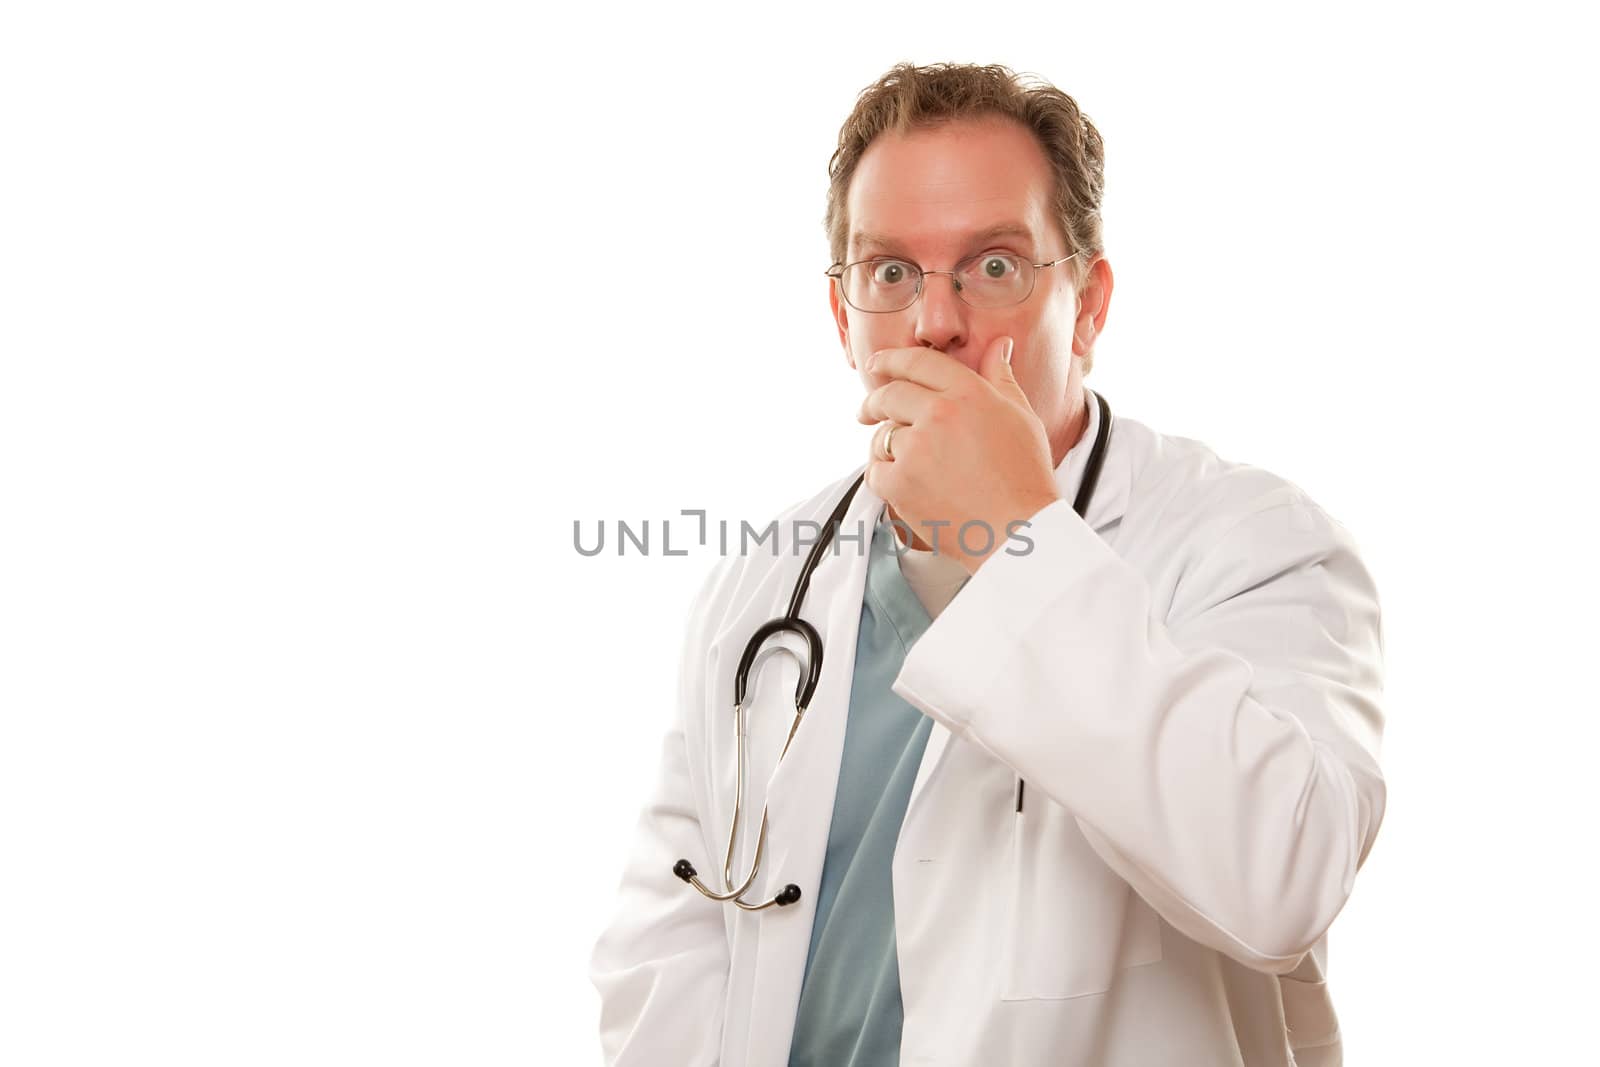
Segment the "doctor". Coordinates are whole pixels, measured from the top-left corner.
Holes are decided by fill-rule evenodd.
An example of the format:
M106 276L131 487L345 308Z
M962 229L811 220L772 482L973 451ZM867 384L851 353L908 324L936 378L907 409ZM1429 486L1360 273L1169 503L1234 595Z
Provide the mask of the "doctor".
M612 1064L843 1067L886 1064L1249 1067L1340 1064L1341 1043L1327 978L1327 937L1383 820L1380 612L1376 592L1351 535L1292 482L1111 412L1082 381L1107 318L1114 277L1100 243L1103 143L1069 96L996 67L899 65L861 94L829 171L830 303L846 359L867 387L858 418L876 426L865 463L777 517L778 543L721 559L694 601L682 648L679 689L614 916L594 948L590 977L601 995L601 1045ZM799 603L824 652L808 705L794 726L807 642L787 632L751 674L743 705L747 766L740 772L733 677L752 634L788 608L815 532L864 473ZM727 843L740 780L746 789L731 863ZM708 897L739 886L755 867L742 906Z

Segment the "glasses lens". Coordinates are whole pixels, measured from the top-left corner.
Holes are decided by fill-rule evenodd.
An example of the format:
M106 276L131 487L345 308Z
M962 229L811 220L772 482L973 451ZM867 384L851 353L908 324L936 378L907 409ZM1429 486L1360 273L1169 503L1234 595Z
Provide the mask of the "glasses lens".
M1017 256L1000 253L986 253L964 263L957 273L961 288L960 295L972 306L987 308L1013 305L1025 299L1031 291L1033 269L1030 262Z
M848 303L860 310L872 312L897 311L908 306L915 300L920 272L914 264L894 259L880 259L856 263L844 268L841 281Z

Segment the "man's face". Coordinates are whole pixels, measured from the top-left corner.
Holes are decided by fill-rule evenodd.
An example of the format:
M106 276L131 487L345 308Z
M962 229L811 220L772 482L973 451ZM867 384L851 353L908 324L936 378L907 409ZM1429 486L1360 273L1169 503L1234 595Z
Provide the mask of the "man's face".
M850 231L846 262L885 256L908 260L927 270L949 270L967 256L989 251L1010 251L1036 263L1057 259L1071 251L1050 210L1053 174L1032 133L1007 120L963 120L903 135L881 134L864 153L848 189L847 208ZM941 350L976 371L985 348L998 336L1013 337L1012 371L1054 443L1081 395L1081 370L1073 359L1075 326L1080 338L1079 354L1091 343L1100 307L1084 306L1082 324L1069 261L1036 271L1035 289L1023 303L1003 308L974 308L956 295L950 274L925 277L921 295L911 307L893 313L867 313L848 307L829 278L830 301L847 359L870 391L887 380L864 370L869 354L883 348L925 346ZM980 238L983 230L1015 223L1024 233ZM881 240L862 242L861 234Z

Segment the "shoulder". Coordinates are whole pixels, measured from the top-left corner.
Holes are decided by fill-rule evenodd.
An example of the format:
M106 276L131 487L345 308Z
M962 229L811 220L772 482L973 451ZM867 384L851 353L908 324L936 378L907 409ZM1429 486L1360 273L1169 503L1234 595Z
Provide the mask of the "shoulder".
M1270 586L1305 603L1317 597L1369 603L1376 612L1377 591L1353 533L1324 509L1305 488L1277 472L1220 455L1202 440L1158 432L1136 420L1118 417L1115 430L1127 452L1128 501L1116 542L1120 553L1153 575L1162 575L1174 618L1199 611L1218 601Z
M1278 525L1318 530L1323 537L1349 534L1301 485L1270 469L1223 456L1203 440L1160 432L1136 419L1117 416L1114 432L1126 453L1127 505L1124 524L1150 533L1161 527L1182 535L1192 552L1202 553L1244 528Z

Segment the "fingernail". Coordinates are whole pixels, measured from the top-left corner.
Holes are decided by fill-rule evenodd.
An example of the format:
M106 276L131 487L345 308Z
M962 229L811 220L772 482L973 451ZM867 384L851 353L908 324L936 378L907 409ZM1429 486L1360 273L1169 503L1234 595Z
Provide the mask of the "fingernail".
M1007 338L1004 343L1004 351L1003 353L1005 362L1009 365L1011 361L1014 344L1013 338Z

